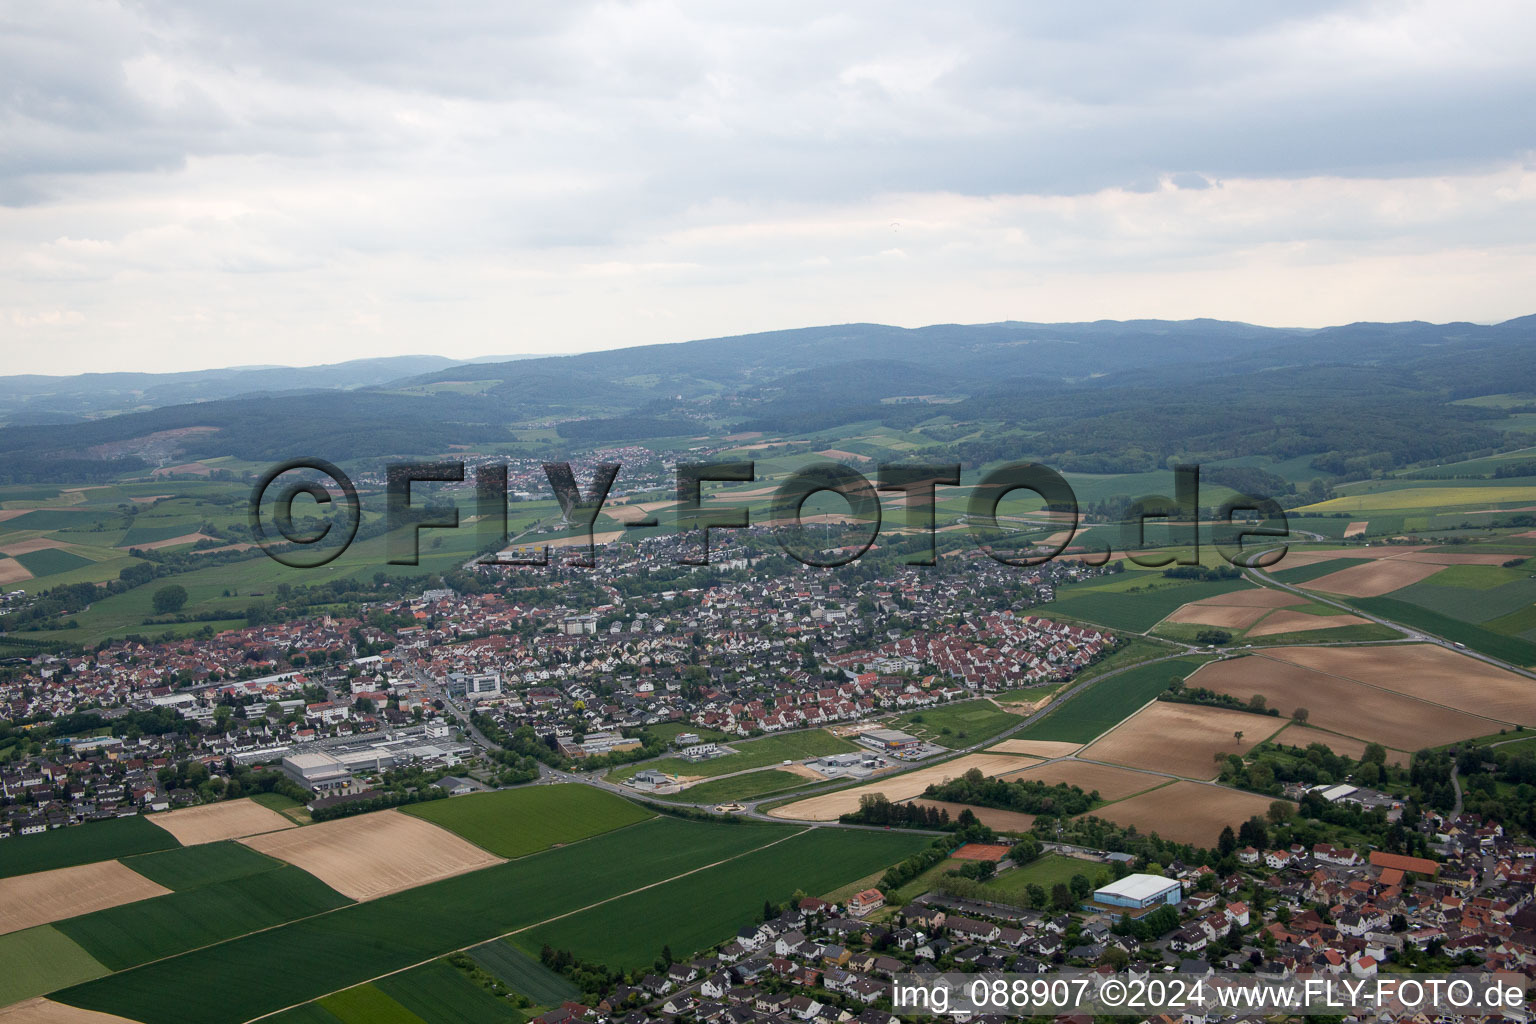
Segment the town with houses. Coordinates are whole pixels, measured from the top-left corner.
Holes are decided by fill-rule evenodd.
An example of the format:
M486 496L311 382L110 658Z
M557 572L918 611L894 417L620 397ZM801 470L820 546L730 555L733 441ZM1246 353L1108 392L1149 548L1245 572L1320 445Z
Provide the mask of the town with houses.
M1010 603L994 601L984 565L962 576L899 571L879 581L755 573L750 558L728 559L705 585L626 595L621 582L602 588L610 600L587 608L520 598L515 588L463 594L445 587L369 605L355 619L321 615L169 641L117 640L81 656L35 656L0 683L0 704L14 723L93 714L104 727L64 743L25 744L0 769L0 836L21 835L218 799L220 777L240 768L280 772L314 796L313 807L365 797L384 772L410 766L451 794L495 787L487 756L494 745L472 719L510 733L527 728L570 765L638 750L646 728L670 724L695 758L715 752L687 728L741 737L863 722L875 753L843 755L841 765L855 775L944 751L880 724L896 713L1003 691L1058 686L1117 646L1115 635L1037 613L1063 575L1103 571L1068 562L1040 567ZM1199 976L1222 970L1280 979L1327 975L1367 978L1409 963L1480 974L1536 969L1536 847L1473 815L1426 812L1419 825L1437 859L1336 847L1234 848L1235 868L1223 875L1208 863L1149 865L1143 857L1046 841L1047 852L1084 861L1084 876L1107 867L1118 880L1091 892L1059 884L1034 906L950 895L942 884L893 904L878 886L832 901L807 896L743 926L732 941L614 986L591 1004L567 1002L533 1024L693 1022L712 1024L892 1024L890 982L947 972L1141 971ZM982 846L998 874L1015 870L1010 838L989 831ZM1122 926L1166 906L1177 916L1165 932L1150 936ZM624 567L635 577L670 552L642 550ZM192 764L199 784L167 785ZM1184 1014L1185 1024L1217 1019Z

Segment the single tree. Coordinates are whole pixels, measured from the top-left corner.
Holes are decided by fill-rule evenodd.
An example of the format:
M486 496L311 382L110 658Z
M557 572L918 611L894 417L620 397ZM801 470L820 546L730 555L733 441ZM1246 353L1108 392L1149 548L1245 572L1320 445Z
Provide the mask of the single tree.
M178 584L170 584L155 591L152 597L152 603L154 610L157 614L171 614L180 610L186 602L188 595L184 587Z

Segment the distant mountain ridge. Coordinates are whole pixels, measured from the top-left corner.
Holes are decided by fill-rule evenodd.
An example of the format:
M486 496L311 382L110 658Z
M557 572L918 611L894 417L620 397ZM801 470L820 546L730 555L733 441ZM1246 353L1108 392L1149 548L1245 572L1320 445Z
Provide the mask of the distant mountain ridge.
M437 356L398 357L305 368L252 368L165 375L86 375L80 378L0 378L0 412L8 395L23 414L49 409L81 415L129 395L138 411L75 423L0 427L0 479L53 479L48 459L69 459L72 472L127 440L194 427L213 427L178 440L185 459L224 454L262 461L315 452L337 460L444 451L453 443L517 443L507 428L512 423L554 422L563 440L549 451L656 436L695 436L728 427L793 435L873 421L904 430L924 429L943 456L974 463L1026 453L1083 472L1131 472L1164 466L1170 460L1309 456L1321 473L1357 473L1530 441L1506 432L1506 411L1456 402L1492 394L1536 395L1536 315L1499 324L1357 323L1317 329L1271 328L1217 320L941 325L910 329L877 324L834 325L578 354L464 363ZM148 410L143 406L190 392L198 397Z

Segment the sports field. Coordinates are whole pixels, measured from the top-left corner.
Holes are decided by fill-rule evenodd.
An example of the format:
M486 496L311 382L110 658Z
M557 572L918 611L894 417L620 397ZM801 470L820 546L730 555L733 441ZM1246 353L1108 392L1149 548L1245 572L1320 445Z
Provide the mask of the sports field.
M448 830L499 857L512 859L555 845L569 843L645 820L653 813L615 795L581 784L563 784L479 793L410 805L402 811Z
M1026 865L1001 872L983 885L983 893L995 893L1006 902L1015 902L1023 898L1030 884L1040 885L1048 894L1055 884L1068 884L1074 875L1082 874L1097 886L1107 883L1113 875L1106 865L1057 854L1047 854Z

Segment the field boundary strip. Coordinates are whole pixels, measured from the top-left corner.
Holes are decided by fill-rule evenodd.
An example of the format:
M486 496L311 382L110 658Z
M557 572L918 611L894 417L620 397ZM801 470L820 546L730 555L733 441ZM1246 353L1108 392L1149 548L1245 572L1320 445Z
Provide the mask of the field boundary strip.
M705 864L569 911L463 946L441 952L427 959L404 966L288 1006L249 1019L243 1024L253 1024L311 1003L315 1003L330 996L420 967L455 953L467 953L471 949L489 942L502 941L514 935L550 924L568 917L594 909L615 901L757 853L815 830L815 826L808 826L783 837L709 864Z

